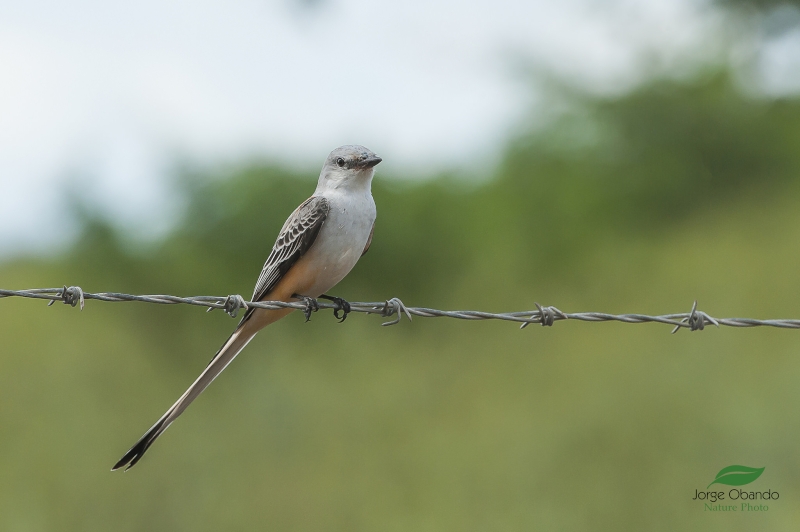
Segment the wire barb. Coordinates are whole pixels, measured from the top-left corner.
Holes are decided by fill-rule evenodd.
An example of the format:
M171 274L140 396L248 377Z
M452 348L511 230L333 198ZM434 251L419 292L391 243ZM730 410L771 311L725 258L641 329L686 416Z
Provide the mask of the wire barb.
M398 298L392 298L382 302L350 302L351 312L378 314L386 318L397 315L395 319L381 324L385 326L399 324L404 313L411 321L413 316L428 317L443 317L466 320L501 320L519 323L521 329L532 323L550 327L557 321L564 320L598 322L615 321L625 323L661 323L671 325L673 334L683 327L692 331L703 330L706 325L737 327L748 327L765 326L779 328L800 329L800 319L772 319L762 320L747 318L715 318L698 309L696 300L690 312L652 316L640 314L612 314L596 312L566 313L553 306L545 306L535 303L537 310L531 311L496 313L468 310L450 311L419 307L408 307ZM135 295L120 293L86 293L78 286L55 288L20 290L10 290L0 289L0 297L21 297L48 300L48 306L59 300L73 307L79 305L82 310L86 299L113 302L134 301L161 304L185 304L205 307L209 310L221 309L234 318L239 310L249 308L305 310L306 306L304 302L263 301L249 302L239 295L230 295L226 297L208 296L181 297L169 295ZM336 303L318 302L318 309L335 309L340 308Z
M710 323L719 328L719 322L715 319L702 311L697 311L697 300L695 300L691 310L687 317L681 319L681 324L687 324L691 331L704 330L706 323ZM671 332L671 334L675 334L681 327L681 325L676 325Z
M233 318L236 318L238 313L240 309L247 309L247 303L241 295L235 294L237 295L229 295L226 299L224 304L223 309L227 314Z
M394 325L400 322L402 317L402 314L405 313L409 320L413 322L412 317L407 308L399 298L391 298L390 300L386 300L381 310L381 316L387 318L397 313L397 318L392 321L382 323L382 326L387 326ZM376 311L379 307L375 307Z
M538 302L534 302L535 305L539 311L531 316L531 320L536 320L543 326L551 326L559 319L568 319L568 316L554 306L542 307ZM523 329L535 321L526 321L520 325L520 329Z
M84 308L85 302L83 290L77 286L73 286L67 287L65 284L62 289L59 290L58 297L63 303L74 307L79 304L81 312ZM51 306L58 299L52 299L48 302L48 306Z

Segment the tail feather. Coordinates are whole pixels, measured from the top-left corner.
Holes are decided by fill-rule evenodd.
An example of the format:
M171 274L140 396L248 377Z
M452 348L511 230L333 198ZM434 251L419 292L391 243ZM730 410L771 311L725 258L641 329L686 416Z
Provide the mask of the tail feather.
M125 454L112 468L112 472L126 466L126 471L137 463L152 444L189 405L230 363L255 335L255 331L248 333L246 324L242 324L229 338L223 345L202 373L178 400Z
M132 448L128 450L122 458L110 469L114 471L124 467L126 471L135 465L141 458L150 446L163 431L164 422L167 416L168 412L152 427L148 430Z

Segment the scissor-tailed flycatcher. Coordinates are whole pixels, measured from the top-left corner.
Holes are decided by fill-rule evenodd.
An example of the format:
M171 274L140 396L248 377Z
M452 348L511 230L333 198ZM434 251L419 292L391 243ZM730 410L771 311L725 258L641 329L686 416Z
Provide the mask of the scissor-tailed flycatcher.
M335 301L344 312L343 321L349 310L349 304L342 299L323 295L348 274L371 244L376 214L376 208L371 193L371 183L375 167L382 159L362 146L347 145L338 148L330 153L322 169L315 193L292 213L283 226L256 284L252 301L288 301L301 298L306 301L306 319L316 304L314 298L321 297ZM112 470L135 465L151 445L189 405L227 366L256 334L259 330L289 314L293 309L268 310L250 307L236 329L197 379L177 401L114 466Z

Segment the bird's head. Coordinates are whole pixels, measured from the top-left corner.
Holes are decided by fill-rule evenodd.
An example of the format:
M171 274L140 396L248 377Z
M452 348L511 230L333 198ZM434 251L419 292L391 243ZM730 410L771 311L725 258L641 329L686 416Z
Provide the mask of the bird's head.
M375 166L383 160L370 150L362 146L356 145L346 145L335 149L329 155L321 171L318 188L330 188L335 189L348 188L359 189L364 187L369 190Z

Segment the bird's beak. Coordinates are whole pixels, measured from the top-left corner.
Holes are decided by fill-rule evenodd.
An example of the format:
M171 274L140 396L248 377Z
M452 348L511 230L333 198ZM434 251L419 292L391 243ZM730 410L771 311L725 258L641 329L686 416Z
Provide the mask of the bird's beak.
M359 168L366 169L374 167L382 161L382 159L376 155L373 154L358 162L357 165Z

